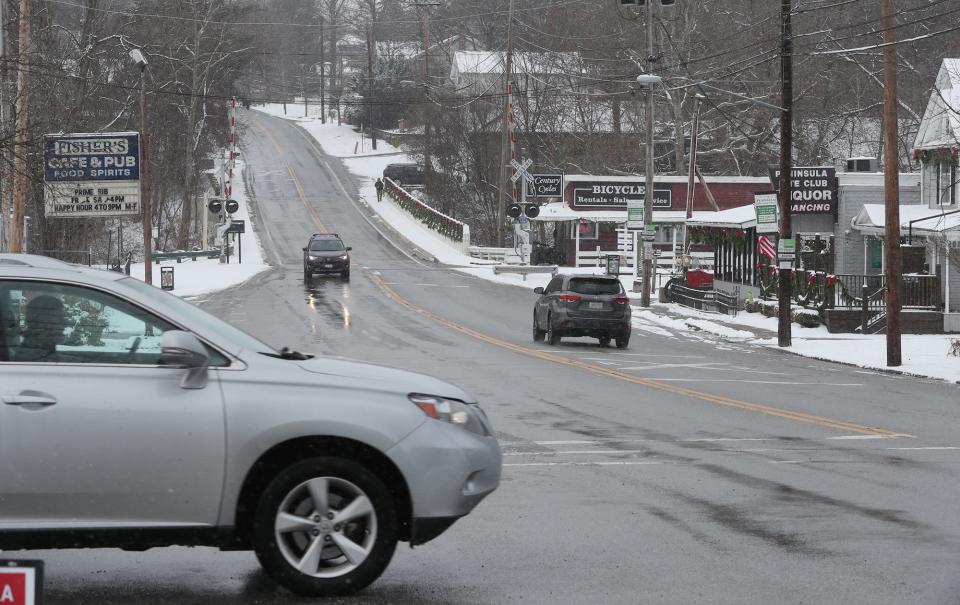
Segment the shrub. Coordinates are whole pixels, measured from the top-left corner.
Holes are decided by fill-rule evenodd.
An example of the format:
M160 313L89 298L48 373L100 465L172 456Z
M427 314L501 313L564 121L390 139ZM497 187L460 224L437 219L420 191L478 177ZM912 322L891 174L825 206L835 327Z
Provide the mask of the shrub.
M798 309L793 311L792 316L793 321L804 327L814 328L820 325L820 317L818 312L806 309Z
M777 317L778 313L778 301L764 301L760 303L760 309L761 314L767 317Z

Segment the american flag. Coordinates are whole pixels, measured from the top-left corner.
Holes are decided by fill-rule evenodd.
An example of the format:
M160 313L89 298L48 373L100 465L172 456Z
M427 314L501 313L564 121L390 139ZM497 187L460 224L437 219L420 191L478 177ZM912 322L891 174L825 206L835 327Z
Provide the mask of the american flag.
M758 250L761 255L765 256L771 260L776 260L776 250L774 245L770 238L765 235L760 235L758 238Z

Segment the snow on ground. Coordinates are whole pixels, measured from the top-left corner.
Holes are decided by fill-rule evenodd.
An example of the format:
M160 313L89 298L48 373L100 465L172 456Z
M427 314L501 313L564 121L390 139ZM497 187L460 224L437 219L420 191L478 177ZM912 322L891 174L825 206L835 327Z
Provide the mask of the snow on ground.
M831 333L822 325L815 328L807 328L792 323L792 346L782 350L799 355L854 365L866 368L892 371L947 380L960 383L960 357L948 355L951 341L957 339L959 335L902 335L902 366L898 368L886 368L886 335L868 335ZM641 311L639 317L649 321L654 317L660 317L658 324L690 332L690 326L727 338L744 338L753 344L779 349L776 338L749 338L758 331L777 332L777 318L754 313L739 312L735 317L706 313L671 303L653 305L654 311ZM738 330L744 327L755 331ZM670 315L665 317L657 313Z
M284 115L283 104L255 105L251 108L273 116L297 122L320 144L326 154L338 157L373 156L403 154L401 150L382 140L377 140L377 150L372 149L371 141L366 135L361 139L360 133L354 131L354 126L344 123L338 126L335 119L328 119L325 125L320 119L319 105L308 105L308 117L304 117L303 105L287 104L287 111ZM394 157L383 164L401 161L410 161L405 158Z
M960 357L949 355L951 339L956 339L958 335L903 335L901 339L902 366L898 368L886 368L886 335L867 336L845 335L835 334L834 337L841 336L852 337L847 339L834 338L827 340L800 338L794 337L789 352L809 357L851 364L866 368L892 371L921 376L937 378L960 383ZM771 339L763 343L776 348L776 339Z
M470 257L411 217L385 196L382 202L377 202L373 183L388 163L410 161L402 151L382 141L378 142L378 150L374 152L366 142L361 151L360 136L348 125L336 126L336 121L320 124L318 107L311 106L306 119L301 105L288 104L286 116L280 104L255 107L266 113L296 121L316 139L327 154L343 158L350 172L366 179L361 186L361 199L388 224L422 250L442 263L455 266L459 271L487 280L531 289L548 285L551 274L530 274L525 279L519 274L495 274L490 264ZM704 332L728 339L734 339L758 345L776 347L776 340L765 337L777 331L777 320L754 313L741 312L734 317L702 312L675 304L654 303L649 311L634 306L634 329L661 336L675 337L675 332L684 333ZM825 327L806 328L793 323L791 353L877 369L886 369L885 335L863 336L851 334L830 334ZM904 335L902 342L903 365L898 371L960 382L960 357L947 356L951 336L941 335ZM632 275L623 275L620 279L632 300L640 297L632 291L634 281ZM563 273L603 274L602 268L564 268Z
M238 235L229 264L221 264L218 259L198 259L194 261L185 258L179 265L175 260L165 260L160 264L153 263L152 274L152 283L159 287L160 281L161 267L170 266L174 267L174 289L171 293L184 297L193 297L234 286L243 282L269 267L264 260L263 252L249 213L247 193L243 184L243 163L237 160L237 169L235 181L234 198L239 202L239 210L233 215L234 219L246 221L245 233ZM131 264L131 275L144 280L144 263ZM237 253L242 245L242 263L239 263Z

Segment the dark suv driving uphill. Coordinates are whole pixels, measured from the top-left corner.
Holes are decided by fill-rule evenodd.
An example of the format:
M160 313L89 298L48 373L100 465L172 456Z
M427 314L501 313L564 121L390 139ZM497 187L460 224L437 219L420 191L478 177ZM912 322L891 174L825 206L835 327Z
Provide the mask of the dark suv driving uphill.
M614 340L618 348L627 349L631 332L631 311L628 298L618 278L613 276L583 275L556 275L545 288L539 287L534 290L540 296L535 305L533 317L533 339L538 342L546 339L550 345L559 344L561 337L585 336L598 338L602 347Z
M350 275L350 261L349 252L352 248L344 245L338 234L313 234L307 245L303 249L303 268L305 281L310 281L315 273L324 273L339 274L343 280L348 280Z

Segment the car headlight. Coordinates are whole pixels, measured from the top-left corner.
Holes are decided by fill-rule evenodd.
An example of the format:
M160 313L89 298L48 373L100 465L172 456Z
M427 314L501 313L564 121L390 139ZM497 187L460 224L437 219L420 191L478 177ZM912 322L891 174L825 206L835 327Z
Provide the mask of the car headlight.
M318 256L310 255L308 256L309 260L314 260L314 261L319 259L319 257Z
M443 398L437 396L418 394L411 394L408 398L428 416L437 420L444 421L463 428L478 435L486 435L487 432L477 414L469 405L457 400Z
M349 255L345 254L341 256L340 255L339 260L344 260L344 261L348 259L348 256Z

